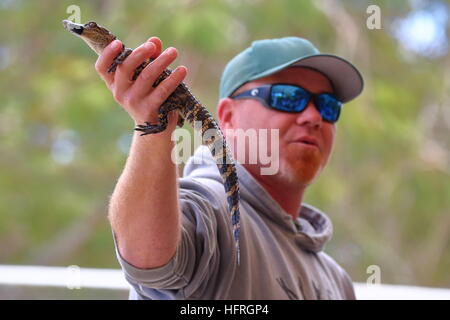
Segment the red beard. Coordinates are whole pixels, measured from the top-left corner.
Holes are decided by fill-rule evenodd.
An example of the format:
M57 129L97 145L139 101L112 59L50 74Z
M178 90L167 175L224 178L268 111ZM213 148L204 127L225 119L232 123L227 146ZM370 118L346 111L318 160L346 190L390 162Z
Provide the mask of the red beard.
M313 182L320 172L322 168L322 155L318 148L314 148L306 147L302 145L294 144L288 145L286 151L284 159L281 170L284 171L285 167L287 166L291 176L290 180L294 182L303 184L307 185Z

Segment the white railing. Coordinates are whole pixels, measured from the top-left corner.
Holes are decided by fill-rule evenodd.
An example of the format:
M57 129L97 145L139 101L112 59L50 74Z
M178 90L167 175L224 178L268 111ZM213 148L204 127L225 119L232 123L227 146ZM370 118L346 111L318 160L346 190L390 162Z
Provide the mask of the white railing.
M26 266L10 265L0 265L0 286L16 286L49 287L55 287L71 289L104 289L125 291L129 290L129 286L124 278L121 270L111 269L98 269L80 268L76 266L61 267ZM450 300L450 289L381 284L379 285L359 283L355 283L355 289L358 300L399 300L403 299L408 300Z

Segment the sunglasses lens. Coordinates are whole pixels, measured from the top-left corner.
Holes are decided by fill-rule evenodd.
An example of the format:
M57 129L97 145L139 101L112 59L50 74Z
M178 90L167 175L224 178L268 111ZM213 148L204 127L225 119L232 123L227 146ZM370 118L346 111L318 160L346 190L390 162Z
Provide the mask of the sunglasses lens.
M309 100L309 93L305 90L301 88L295 86L285 85L273 85L271 91L270 104L274 109L290 112L299 112L303 110L306 106Z
M333 123L337 121L339 117L342 104L341 102L332 96L328 94L320 94L317 98L316 105L318 108L322 117L325 121Z

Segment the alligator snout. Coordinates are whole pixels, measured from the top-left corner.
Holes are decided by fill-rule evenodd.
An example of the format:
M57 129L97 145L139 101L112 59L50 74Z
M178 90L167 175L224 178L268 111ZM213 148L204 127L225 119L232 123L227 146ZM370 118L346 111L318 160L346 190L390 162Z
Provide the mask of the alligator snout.
M77 35L81 35L84 29L83 25L75 23L69 20L63 20L62 23L65 29Z

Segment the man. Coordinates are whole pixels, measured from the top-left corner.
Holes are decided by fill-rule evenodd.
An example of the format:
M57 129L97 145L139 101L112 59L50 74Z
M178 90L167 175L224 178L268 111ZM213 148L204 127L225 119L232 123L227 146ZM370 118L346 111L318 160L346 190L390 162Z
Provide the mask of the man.
M332 226L327 216L315 208L302 203L304 192L325 166L332 151L341 104L354 98L362 92L363 83L361 75L350 63L339 57L321 54L309 41L294 37L256 41L228 63L222 76L218 109L219 122L237 159L236 137L229 132L238 129L249 130L276 129L278 150L268 150L279 154L279 170L271 174L261 174L263 163L259 157L255 163L237 163L241 200L240 264L236 264L236 256L226 198L217 167L205 147L199 148L187 164L178 187L176 166L170 159L174 144L170 137L177 123L177 115L172 113L167 130L161 133L142 137L135 133L126 165L111 198L109 215L112 226L119 261L132 288L129 298L146 299L355 299L351 278L335 261L323 252L324 245L331 238ZM161 54L161 41L157 38L151 38L131 54L113 75L105 72L122 46L116 39L99 58L95 67L119 103L137 123L156 122L158 108L185 77L187 68L178 67L173 74L155 88L151 86L161 72L173 62L178 53L171 47ZM135 82L130 80L135 68L149 56L157 59L147 66ZM248 143L243 153L249 155ZM198 165L196 159L207 159ZM265 142L258 141L258 148Z

